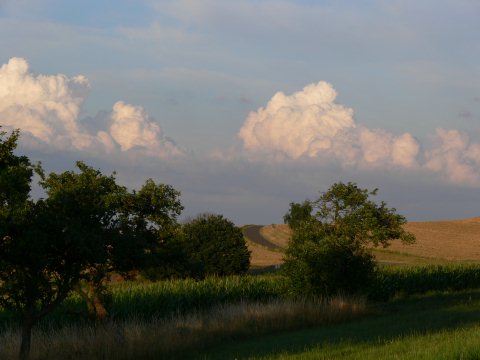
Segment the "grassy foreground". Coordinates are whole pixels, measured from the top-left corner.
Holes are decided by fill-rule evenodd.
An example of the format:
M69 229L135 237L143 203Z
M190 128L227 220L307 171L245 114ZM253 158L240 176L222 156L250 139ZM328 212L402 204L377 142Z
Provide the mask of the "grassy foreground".
M167 359L186 359L194 357L195 349L200 349L226 341L236 340L309 326L327 325L345 321L364 315L366 311L365 301L361 299L351 299L336 298L322 301L299 301L277 300L266 303L240 303L233 305L221 305L205 311L195 311L188 314L174 314L168 318L134 319L111 321L102 324L80 323L61 326L40 326L34 330L31 359L38 359ZM0 332L0 359L15 359L18 351L20 336L18 327L7 327Z
M475 359L476 344L480 328L480 289L480 276L480 265L464 265L434 265L419 267L380 267L375 284L369 292L370 300L368 304L362 298L342 298L306 300L287 297L285 278L279 274L237 276L222 278L208 278L202 281L187 279L152 283L128 282L112 285L112 298L109 306L110 321L102 323L89 322L84 305L78 296L73 296L54 314L33 329L32 359L181 359L278 358L373 359L410 358L431 358L430 354L448 354L447 358L461 358L463 353ZM0 359L16 359L20 338L18 324L8 313L0 311Z
M254 339L217 346L208 350L192 354L191 358L223 359L360 359L480 359L480 290L466 292L433 294L404 299L398 299L375 307L372 315L346 323L288 332L276 335L265 336L260 339Z

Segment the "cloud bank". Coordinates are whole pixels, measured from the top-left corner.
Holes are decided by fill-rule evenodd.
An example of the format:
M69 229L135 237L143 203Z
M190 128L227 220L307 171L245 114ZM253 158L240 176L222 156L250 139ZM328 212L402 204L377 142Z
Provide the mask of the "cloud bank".
M99 154L105 154L115 152L127 152L134 149L146 155L163 158L183 154L183 150L176 145L174 141L164 136L159 125L140 107L124 103L120 101L114 104L112 110L105 113L106 121L100 122L107 125L102 129L98 123L95 132L88 131L79 118L82 106L88 94L90 86L87 78L82 75L71 77L62 74L52 75L35 75L29 72L29 65L24 58L11 58L8 62L0 67L0 125L8 129L20 128L25 136L24 142L27 147L73 151L82 151Z
M241 157L263 161L309 161L315 164L335 164L347 169L380 170L396 170L434 174L450 183L480 187L480 143L473 142L466 133L456 130L437 129L429 146L422 145L409 131L397 136L384 129L372 129L356 123L352 109L336 102L337 93L331 84L322 81L308 86L290 95L278 91L266 105L248 115L238 134L242 142ZM111 110L99 112L95 118L80 119L81 110L90 88L88 79L82 75L71 77L62 74L52 75L36 75L31 73L27 61L22 58L12 58L0 68L0 125L7 129L21 128L22 132L22 144L31 149L78 152L99 156L126 154L162 159L186 156L186 152L171 139L165 136L160 126L142 107L118 101L113 106ZM212 158L229 159L238 158L237 149L213 152Z
M370 129L357 125L353 117L353 110L335 102L337 94L331 84L322 81L316 84L311 84L288 96L281 92L277 92L271 99L265 107L250 113L239 133L245 149L249 152L262 154L279 155L295 160L303 157L310 158L321 158L340 163L344 166L397 166L410 168L417 166L417 158L420 147L418 142L409 132L397 137L382 129Z
M468 135L457 130L437 129L433 137L434 143L432 147L423 151L424 146L409 132L397 136L383 129L370 129L355 122L353 115L353 110L335 102L337 94L331 84L322 81L316 84L311 84L290 95L286 95L282 92L277 92L266 105L249 114L238 134L243 143L243 147L247 154L266 159L307 159L340 164L343 168L354 167L365 169L404 169L433 172L451 183L474 186L480 186L480 144L471 142Z

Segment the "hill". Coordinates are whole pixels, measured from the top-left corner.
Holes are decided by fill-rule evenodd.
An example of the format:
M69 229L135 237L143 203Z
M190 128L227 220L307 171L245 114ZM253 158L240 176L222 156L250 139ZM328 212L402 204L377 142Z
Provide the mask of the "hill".
M374 249L374 254L380 262L399 265L454 262L469 262L480 261L480 217L459 220L432 221L420 222L408 222L404 228L416 235L417 241L412 245L405 245L398 241L393 241L390 246L386 248ZM250 240L249 247L252 252L252 266L259 267L282 263L282 250L273 251ZM292 231L285 224L273 224L258 228L259 234L267 240L281 248L285 248Z

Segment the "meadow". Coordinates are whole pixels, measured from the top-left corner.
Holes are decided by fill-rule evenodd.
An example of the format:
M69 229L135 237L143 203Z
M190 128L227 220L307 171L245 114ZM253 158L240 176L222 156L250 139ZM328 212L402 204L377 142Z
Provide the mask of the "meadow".
M140 281L125 281L109 285L111 296L108 304L109 320L99 323L89 320L85 305L80 297L73 295L56 311L34 328L31 359L233 359L238 358L273 359L392 359L480 359L478 347L480 335L480 265L475 260L475 251L465 252L469 257L457 255L448 257L438 252L431 256L414 249L376 250L376 256L381 260L375 283L363 296L352 298L344 297L304 299L290 297L283 276L278 271L261 275L232 276L223 278L211 277L201 281L188 279L156 282ZM0 359L16 359L20 338L18 325L12 315L2 311L0 315ZM281 261L282 252L268 250L250 242L254 265L258 268L271 266ZM289 230L282 225L270 226L261 229L263 236L283 248ZM426 246L421 238L416 246L422 250ZM466 226L475 227L477 222L469 221ZM262 254L262 262L254 262Z

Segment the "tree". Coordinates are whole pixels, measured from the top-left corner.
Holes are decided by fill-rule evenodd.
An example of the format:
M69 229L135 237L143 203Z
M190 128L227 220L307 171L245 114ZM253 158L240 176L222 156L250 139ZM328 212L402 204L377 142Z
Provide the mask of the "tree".
M147 277L153 279L185 276L189 272L187 258L180 237L180 228L177 219L183 209L180 200L180 192L176 191L172 186L164 184L155 184L154 180L149 179L138 192L134 191L129 197L127 210L126 214L135 225L133 229L135 236L142 234L145 250L144 262L141 268Z
M290 280L292 291L297 294L330 295L338 293L357 293L366 292L375 272L375 261L367 245L387 247L391 240L398 239L406 243L412 243L416 238L402 227L406 222L405 217L396 213L395 208L388 208L384 202L377 204L369 198L376 195L377 189L370 191L360 188L354 183L340 183L334 184L315 201L307 201L314 213L303 220L299 226L293 228L293 234L286 251L284 271ZM292 208L286 218L292 218Z
M98 316L103 307L99 297L100 291L109 273L114 270L124 272L147 265L149 257L156 253L162 242L175 226L176 218L182 208L178 199L179 193L167 185L158 185L149 179L139 192L128 192L126 188L118 185L114 175L107 176L81 162L77 162L78 172L68 171L58 174L53 173L46 176L40 166L32 166L28 158L13 154L19 133L15 131L4 140L5 132L0 133L0 305L17 313L22 318L22 338L20 356L23 360L29 357L32 326L62 303L71 291L83 283L91 290L90 308ZM47 198L34 201L29 197L30 187L34 170L41 176L40 184L45 190Z
M105 285L112 271L126 275L132 270L138 270L158 265L159 257L178 231L177 217L183 209L179 199L180 193L169 185L155 183L152 179L148 179L139 191L127 192L126 188L116 184L114 175L107 176L81 162L76 162L80 172L67 171L61 174L51 174L41 182L48 196L46 201L56 214L62 214L57 223L62 224L62 232L67 242L76 239L74 243L80 245L74 253L85 260L81 281L77 289L87 302L92 318L103 320L108 314L102 299L107 295Z
M207 275L217 275L221 276L228 275L245 273L248 269L250 264L250 253L246 245L241 229L235 226L232 222L221 215L207 214L201 214L189 222L183 225L182 230L186 249L193 264L196 269L195 273L196 277L203 277Z
M297 203L291 202L289 211L284 217L284 223L289 225L292 230L297 229L306 221L310 220L312 211L312 206L310 202L306 200L302 203Z

